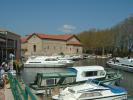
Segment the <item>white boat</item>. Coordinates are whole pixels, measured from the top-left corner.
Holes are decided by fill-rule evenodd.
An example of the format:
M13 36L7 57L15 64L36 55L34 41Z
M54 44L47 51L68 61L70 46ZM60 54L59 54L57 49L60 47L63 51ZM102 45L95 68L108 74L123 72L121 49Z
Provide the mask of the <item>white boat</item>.
M83 84L77 85L70 87L68 87L61 91L58 95L54 95L52 98L52 99L57 100L123 100L127 99L127 92L124 88L108 85L98 83L100 82L95 82L89 81Z
M36 68L43 67L66 67L67 62L65 61L58 60L58 59L54 57L42 56L39 56L35 57L30 57L26 62L25 64L24 62L24 66L25 68L28 67L38 67Z
M81 66L75 67L67 68L68 71L75 72L76 74L76 82L83 81L87 81L89 79L100 79L105 77L106 75L106 70L105 72L104 67L96 65L91 65L93 66Z
M64 60L62 59L58 59L59 62L64 64L64 66L68 67L72 67L74 65L74 61L65 59Z
M64 65L70 67L74 65L74 61L73 60L68 58L64 56L51 56L53 57L62 63L66 64Z
M75 81L77 82L81 82L85 81L84 82L88 80L89 79L96 79L103 82L103 83L108 84L115 85L119 85L120 83L121 78L122 80L122 74L119 73L119 71L115 71L115 72L109 69L107 70L104 69L104 67L96 65L91 65L93 66L83 66L73 67L69 68L68 66L67 70L70 72L72 72L76 73Z
M108 84L114 84L112 85L116 84L116 82L121 80L121 74L118 74L114 72L112 74L110 73L111 74L106 73L106 72L102 66L79 66L81 67L76 67L66 68L66 71L60 72L43 73L37 73L37 74L36 78L34 82L30 84L30 86L34 92L36 94L41 93L45 93L45 89L52 88L56 86L63 87L65 87L69 85L79 84L84 83L89 79L96 79L100 81L101 82Z
M77 61L81 59L83 59L83 55L65 55L63 56L58 56L59 59L66 59L64 60L68 59L67 60Z
M133 72L133 58L127 59L129 58L123 58L118 57L111 59L108 61L107 60L107 65L110 67L117 69L119 69L130 72Z

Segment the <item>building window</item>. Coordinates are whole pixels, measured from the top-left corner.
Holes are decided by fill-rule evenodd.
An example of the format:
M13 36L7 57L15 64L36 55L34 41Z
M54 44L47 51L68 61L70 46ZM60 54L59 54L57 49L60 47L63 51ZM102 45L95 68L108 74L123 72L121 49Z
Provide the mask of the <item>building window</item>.
M49 49L49 46L47 46L47 49Z
M79 50L77 47L77 52L78 54Z
M13 41L15 42L15 48L17 48L17 40Z
M60 50L62 50L62 46L61 45Z
M36 52L36 45L33 45L33 51Z

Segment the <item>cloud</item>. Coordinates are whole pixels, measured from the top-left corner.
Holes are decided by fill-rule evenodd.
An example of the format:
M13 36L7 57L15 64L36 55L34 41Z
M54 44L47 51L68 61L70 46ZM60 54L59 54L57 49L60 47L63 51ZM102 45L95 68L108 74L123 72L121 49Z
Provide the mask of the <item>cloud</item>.
M74 29L75 31L76 27L72 25L68 25L66 24L64 25L58 29L60 31L66 33L72 33Z

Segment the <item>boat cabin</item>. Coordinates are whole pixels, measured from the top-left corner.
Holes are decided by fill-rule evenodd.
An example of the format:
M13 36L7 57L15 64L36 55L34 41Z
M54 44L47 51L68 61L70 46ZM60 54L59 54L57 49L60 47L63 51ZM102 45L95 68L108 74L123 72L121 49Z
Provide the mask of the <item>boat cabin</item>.
M34 83L36 83L38 87L45 87L43 86L51 87L59 85L63 85L75 82L76 78L76 73L72 72L55 72L53 73L37 73L36 79Z
M83 81L85 81L89 79L100 79L105 77L106 76L106 72L102 66L98 66L94 65L96 66L84 66L74 67L68 68L68 71L73 72L77 73L76 74L76 82Z
M37 73L36 79L34 83L35 84L39 87L43 87L45 86L50 87L60 85L60 86L63 85L78 83L86 81L89 79L98 79L105 78L106 74L106 73L103 67L99 66L82 66L80 67L76 67L66 68L66 71L62 72L58 72L44 73Z

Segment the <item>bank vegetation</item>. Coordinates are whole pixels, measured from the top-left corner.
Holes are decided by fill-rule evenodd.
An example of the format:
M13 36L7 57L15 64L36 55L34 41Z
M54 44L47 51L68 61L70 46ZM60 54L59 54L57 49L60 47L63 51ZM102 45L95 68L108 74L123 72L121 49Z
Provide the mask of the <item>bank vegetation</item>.
M77 35L79 39L80 39L83 44L84 48L84 52L87 53L94 53L100 55L111 53L112 54L115 56L127 56L132 54L133 50L133 16L128 17L130 18L126 18L126 19L115 26L111 28L102 30L94 29L93 29L86 31L82 32Z

